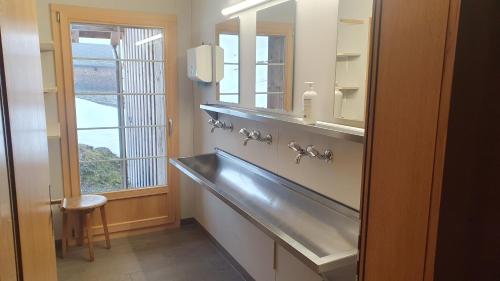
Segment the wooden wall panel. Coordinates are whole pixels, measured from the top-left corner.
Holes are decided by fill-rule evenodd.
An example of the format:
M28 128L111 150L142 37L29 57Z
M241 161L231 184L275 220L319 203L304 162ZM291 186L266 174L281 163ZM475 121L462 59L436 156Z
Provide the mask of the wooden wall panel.
M152 227L167 226L167 224L172 224L174 221L169 211L168 198L168 193L163 193L163 194L141 197L139 198L135 197L109 201L106 206L106 210L109 230L112 234L129 231L132 231ZM100 218L100 213L96 210L93 216L94 226L98 235L103 234L102 225Z
M14 179L15 183L22 265L23 280L52 281L57 280L54 243L50 207L47 135L45 126L45 111L43 95L40 53L37 26L35 0L7 0L0 2L0 23L2 34L3 56L5 68L6 88L9 112L9 118L12 146L12 154L14 166Z
M432 0L410 1L385 0L376 2L376 52L373 57L376 62L370 102L370 107L365 177L369 179L365 184L363 208L363 220L361 258L361 280L403 280L423 280L427 239L427 231L434 167L434 158L444 62L449 8L449 0Z

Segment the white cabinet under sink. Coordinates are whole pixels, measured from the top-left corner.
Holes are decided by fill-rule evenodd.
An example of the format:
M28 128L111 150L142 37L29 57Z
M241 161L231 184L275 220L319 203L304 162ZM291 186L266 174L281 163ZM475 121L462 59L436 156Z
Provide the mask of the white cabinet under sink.
M276 261L275 280L278 281L319 281L323 280L323 279L281 246L277 246L276 253Z
M231 255L256 281L275 281L275 272L273 268L274 258L274 241L227 205L208 191L199 187L195 187L195 214L196 218L203 226Z

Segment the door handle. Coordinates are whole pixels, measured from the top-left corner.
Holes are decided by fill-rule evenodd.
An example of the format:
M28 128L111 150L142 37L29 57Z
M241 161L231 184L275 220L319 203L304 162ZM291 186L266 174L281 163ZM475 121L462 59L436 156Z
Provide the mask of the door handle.
M168 120L168 136L172 136L173 132L173 121L170 117Z

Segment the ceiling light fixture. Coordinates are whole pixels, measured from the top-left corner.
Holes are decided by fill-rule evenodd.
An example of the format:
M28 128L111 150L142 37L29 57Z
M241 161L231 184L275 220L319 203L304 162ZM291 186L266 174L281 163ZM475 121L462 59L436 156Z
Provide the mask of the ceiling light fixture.
M255 6L263 3L271 1L272 0L246 0L244 1L243 1L223 9L222 12L221 10L222 15L227 16L232 14L237 13Z

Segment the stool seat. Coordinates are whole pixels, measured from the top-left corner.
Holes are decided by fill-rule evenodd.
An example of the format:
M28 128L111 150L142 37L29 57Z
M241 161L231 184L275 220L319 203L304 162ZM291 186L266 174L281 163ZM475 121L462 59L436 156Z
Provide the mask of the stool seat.
M80 211L91 210L102 206L107 203L107 198L101 195L80 195L82 196L67 198L63 198L61 205L61 209L69 211Z
M107 197L100 195L82 195L77 197L65 198L62 200L60 208L62 212L63 218L62 253L61 255L64 259L69 245L68 241L71 235L71 230L68 221L69 212L77 215L80 223L80 232L78 245L81 245L84 238L84 233L86 231L89 251L89 260L92 261L94 260L92 215L95 209L99 209L101 216L101 220L106 242L106 248L110 249L111 248L107 223L105 208L107 201Z

